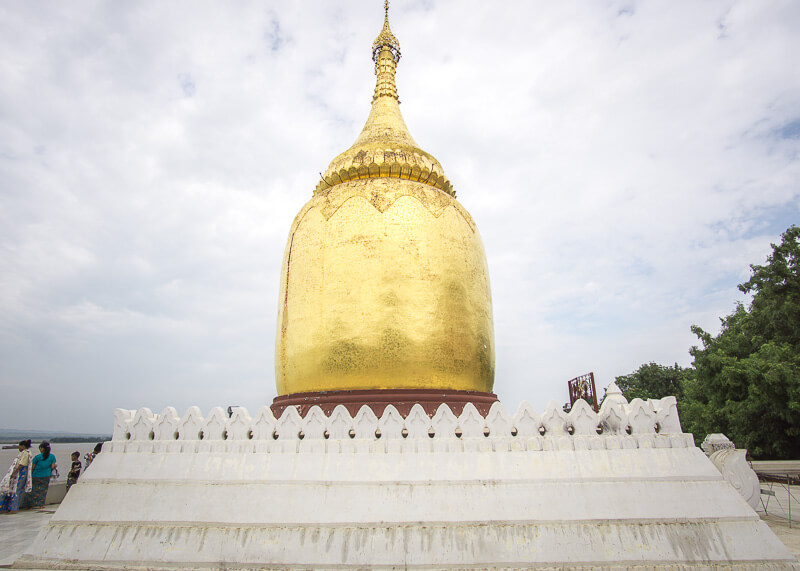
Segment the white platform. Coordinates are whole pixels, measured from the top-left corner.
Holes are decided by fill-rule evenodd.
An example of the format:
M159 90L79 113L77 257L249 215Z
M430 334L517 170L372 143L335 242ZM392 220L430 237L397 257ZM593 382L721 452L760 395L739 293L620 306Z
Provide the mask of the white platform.
M328 419L317 407L303 420L290 408L277 422L265 406L253 420L242 408L229 420L218 407L204 419L194 406L180 420L173 408L155 416L148 410L116 412L114 439L71 491L47 527L15 566L46 569L433 568L627 568L800 569L792 555L680 428L674 398L628 404L620 397L608 400L598 416L581 400L567 416L553 402L541 417L524 403L512 418L497 403L485 421L470 404L458 418L444 405L431 420L418 405L405 420L390 406L379 420L365 406L353 420L342 406Z

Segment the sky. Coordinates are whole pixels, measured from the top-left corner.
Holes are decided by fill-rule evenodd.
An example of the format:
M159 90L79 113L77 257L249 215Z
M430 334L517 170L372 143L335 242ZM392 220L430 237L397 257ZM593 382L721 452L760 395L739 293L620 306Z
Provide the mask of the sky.
M0 337L0 428L111 432L114 408L186 408L243 405L253 414L275 397L274 352L280 265L290 225L331 160L353 143L367 117L374 84L371 44L383 24L381 0L297 2L246 1L8 2L0 3ZM525 399L541 412L549 400L568 401L567 379L593 371L599 393L615 378L648 363L690 365L694 324L716 334L722 317L747 300L735 287L749 278L749 264L762 264L786 227L800 222L800 33L800 2L787 1L595 1L510 2L397 0L391 4L391 26L403 49L396 77L403 115L416 142L439 160L481 233L489 263L496 341L495 392L511 411Z

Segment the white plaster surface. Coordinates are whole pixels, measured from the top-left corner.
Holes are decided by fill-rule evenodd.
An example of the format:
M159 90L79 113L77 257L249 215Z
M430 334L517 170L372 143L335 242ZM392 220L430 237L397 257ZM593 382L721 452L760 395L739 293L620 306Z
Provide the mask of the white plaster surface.
M497 403L485 421L470 404L458 418L445 406L431 419L417 406L405 420L391 407L379 419L362 409L353 419L342 406L328 419L317 407L302 420L293 408L276 420L265 406L253 417L239 408L230 420L217 408L204 417L194 406L180 419L172 408L157 416L148 410L115 412L114 438L73 489L33 545L17 563L17 567L101 569L250 568L637 568L800 569L795 559L686 434L681 434L674 397L655 401L615 402L597 414L581 401L566 415L554 402L540 415L524 403L512 417Z
M707 435L699 447L709 456L715 452L720 450L735 449L735 445L726 435L719 433L715 433Z
M761 488L758 476L746 460L747 450L743 449L720 449L710 454L709 459L722 474L724 479L742 496L752 509L757 510L760 506L760 498Z

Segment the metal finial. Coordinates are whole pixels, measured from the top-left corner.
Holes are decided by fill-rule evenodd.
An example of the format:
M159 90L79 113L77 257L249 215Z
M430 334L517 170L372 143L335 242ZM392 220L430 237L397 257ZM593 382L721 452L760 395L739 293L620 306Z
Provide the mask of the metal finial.
M391 51L396 64L400 58L400 45L396 38L392 33L389 24L388 14L389 4L389 0L384 0L385 18L383 28L379 35L373 43L373 60L377 62L377 57L382 47L388 47Z

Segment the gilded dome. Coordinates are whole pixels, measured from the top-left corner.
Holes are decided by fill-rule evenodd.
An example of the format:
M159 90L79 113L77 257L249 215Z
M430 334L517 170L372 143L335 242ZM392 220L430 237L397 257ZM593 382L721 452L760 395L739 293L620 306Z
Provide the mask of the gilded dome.
M394 75L400 57L399 44L390 29L387 16L372 49L377 79L370 114L355 143L332 161L310 199L294 219L285 251L282 270L276 346L276 382L279 395L389 389L424 389L491 392L494 378L494 341L488 268L480 236L472 218L458 201L439 161L419 147L410 134L400 112Z

